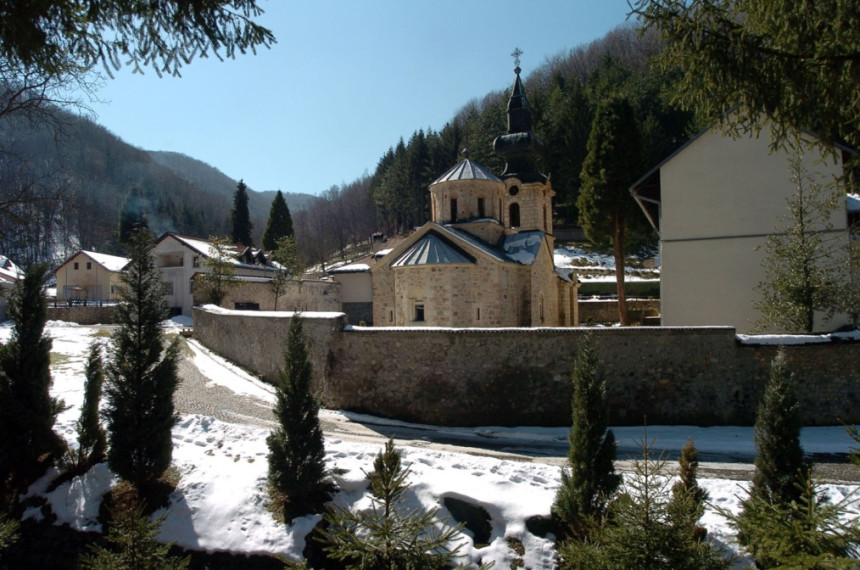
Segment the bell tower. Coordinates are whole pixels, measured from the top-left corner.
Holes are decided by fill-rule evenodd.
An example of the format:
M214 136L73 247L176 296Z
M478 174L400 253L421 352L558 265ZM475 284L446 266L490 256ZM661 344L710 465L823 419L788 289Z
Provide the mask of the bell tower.
M523 53L517 48L512 54L515 64L515 80L510 95L507 107L507 133L496 138L493 143L493 150L505 159L506 165L501 177L505 184L506 190L502 203L502 224L513 230L540 230L552 235L552 198L555 194L547 177L537 170L537 161L542 154L543 144L533 131L530 106L520 76L519 56Z

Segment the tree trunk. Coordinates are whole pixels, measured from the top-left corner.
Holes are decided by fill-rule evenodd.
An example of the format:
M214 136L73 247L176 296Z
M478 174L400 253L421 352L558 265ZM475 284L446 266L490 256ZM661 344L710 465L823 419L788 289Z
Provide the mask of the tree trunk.
M620 323L623 327L628 325L628 319L625 292L624 275L625 277L624 250L625 229L623 222L620 217L616 217L614 224L614 232L613 241L616 272L617 289Z

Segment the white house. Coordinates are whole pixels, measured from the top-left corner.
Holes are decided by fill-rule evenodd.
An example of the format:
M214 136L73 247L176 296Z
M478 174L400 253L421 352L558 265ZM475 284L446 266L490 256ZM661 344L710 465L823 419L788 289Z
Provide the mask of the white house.
M57 302L77 301L84 302L112 302L118 300L121 277L129 260L123 257L83 250L76 253L69 258L54 271L57 283Z
M633 184L630 191L659 235L661 263L661 313L663 326L728 325L749 333L760 317L752 304L759 299L754 289L763 279L762 263L765 238L777 228L786 225L787 200L795 191L788 162L789 156L785 150L770 151L770 129L764 128L758 136L751 133L735 138L713 129L705 130ZM835 153L824 153L819 146L809 145L805 151L804 162L809 173L828 183L843 176L842 148ZM849 234L845 195L843 191L830 221L834 232L844 237L846 247L838 249L847 259ZM817 330L832 330L847 322L847 316L838 316L828 323L816 322Z
M165 285L166 301L172 313L190 316L193 302L194 275L209 271L203 261L214 253L214 248L209 240L168 232L159 237L152 252L157 266L161 271ZM267 266L244 263L238 259L231 258L236 276L255 277L271 277L272 269ZM239 255L244 252L231 249L231 253Z

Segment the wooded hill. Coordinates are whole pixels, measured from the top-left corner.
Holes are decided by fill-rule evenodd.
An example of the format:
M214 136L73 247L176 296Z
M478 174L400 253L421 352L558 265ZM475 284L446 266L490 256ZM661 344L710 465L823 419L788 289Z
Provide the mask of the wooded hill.
M4 142L0 160L0 182L6 204L16 188L25 189L35 199L3 209L0 216L0 252L22 264L45 261L55 264L78 248L114 254L124 254L116 238L120 211L131 189L137 187L144 197L147 219L154 232L174 231L202 237L228 234L233 195L238 183L212 166L179 153L145 151L129 145L93 121L57 110L55 114L59 121L58 126L34 125L26 122L0 121L0 136ZM255 240L260 241L275 191L249 192L249 207ZM288 206L296 212L307 206L312 195L284 193Z

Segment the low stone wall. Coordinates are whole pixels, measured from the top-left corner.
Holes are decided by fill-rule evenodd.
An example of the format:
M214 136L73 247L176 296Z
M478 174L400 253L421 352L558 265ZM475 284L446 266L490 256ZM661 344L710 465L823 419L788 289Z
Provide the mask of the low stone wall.
M47 310L47 316L48 320L53 320L71 322L83 325L106 324L113 324L115 321L115 305L100 306L94 305L82 306L84 305L76 305L70 306L57 304L57 306L49 306Z
M303 280L291 280L286 282L283 290L278 298L277 310L284 311L328 311L333 312L341 310L341 284L331 281ZM234 308L238 305L256 305L259 310L266 311L275 310L275 303L271 281L267 280L243 281L237 287L230 289L220 305L227 308ZM208 292L195 288L194 297L194 305L208 302Z
M314 381L326 407L358 411L392 418L441 425L570 425L570 374L582 334L593 333L607 384L612 425L641 425L646 417L649 424L752 425L776 347L739 345L731 327L566 329L430 329L345 327L346 315L304 313L305 325L314 366ZM860 422L860 343L839 343L786 347L788 362L799 378L804 420L807 425L828 425ZM194 310L195 337L218 353L269 379L281 364L290 314Z
M580 323L584 325L591 323L619 323L618 304L617 299L584 299L580 298L578 302ZM644 317L660 316L660 299L628 299L627 304L630 323L642 323Z

